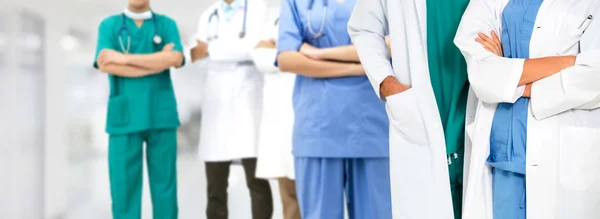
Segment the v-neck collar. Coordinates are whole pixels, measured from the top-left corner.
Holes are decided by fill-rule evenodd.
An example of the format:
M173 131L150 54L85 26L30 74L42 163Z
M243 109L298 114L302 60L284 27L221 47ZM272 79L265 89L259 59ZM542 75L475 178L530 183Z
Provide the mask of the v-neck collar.
M140 26L137 25L135 20L132 19L127 17L126 20L127 18L126 22L127 22L134 27L132 28L136 33L142 30L147 24L147 23L152 22L151 19L144 20Z

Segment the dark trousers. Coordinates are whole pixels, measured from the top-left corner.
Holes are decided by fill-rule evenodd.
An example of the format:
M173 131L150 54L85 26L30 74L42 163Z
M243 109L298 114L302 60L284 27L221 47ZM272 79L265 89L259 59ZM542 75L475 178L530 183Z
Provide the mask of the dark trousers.
M228 219L228 208L227 204L228 196L227 192L231 161L226 161L224 162L206 162L205 164L208 189L207 187L208 203L206 212L207 216L207 219ZM252 209L252 219L271 219L273 212L273 205L272 194L269 182L263 179L257 179L255 176L257 158L250 158L248 159L242 159L242 163L245 173L247 186L250 192Z

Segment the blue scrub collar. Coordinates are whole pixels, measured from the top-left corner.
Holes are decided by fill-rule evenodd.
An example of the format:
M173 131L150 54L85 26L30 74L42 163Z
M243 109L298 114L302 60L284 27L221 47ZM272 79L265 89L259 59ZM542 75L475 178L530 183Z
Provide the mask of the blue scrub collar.
M126 8L124 11L125 16L131 19L136 20L146 20L151 19L153 15L151 11L152 10L150 10L143 12L134 12Z

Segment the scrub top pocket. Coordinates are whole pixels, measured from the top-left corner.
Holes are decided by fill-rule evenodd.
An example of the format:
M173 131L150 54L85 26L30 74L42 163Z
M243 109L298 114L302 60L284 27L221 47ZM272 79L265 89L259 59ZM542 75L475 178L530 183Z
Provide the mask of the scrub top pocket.
M155 111L154 113L155 117L155 128L172 128L178 126L179 121L178 119L177 106L175 96L173 91L169 90L160 90L156 92L154 101Z
M117 127L124 126L129 124L130 115L129 108L129 101L126 95L122 95L110 97L108 104L107 117L107 127Z

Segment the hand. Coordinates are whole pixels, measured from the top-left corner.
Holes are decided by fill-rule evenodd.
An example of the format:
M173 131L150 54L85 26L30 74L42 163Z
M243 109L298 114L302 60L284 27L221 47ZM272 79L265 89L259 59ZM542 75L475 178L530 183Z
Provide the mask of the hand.
M274 40L270 39L272 40L264 41L260 41L256 47L257 48L265 48L272 49L276 48L276 44Z
M200 59L201 59L205 58L208 54L207 55L208 48L208 44L201 41L197 41L197 45L193 48L191 50L191 54L192 62L194 62Z
M119 64L123 65L127 64L128 61L126 55L123 54L113 50L107 49L105 49L100 52L98 60L98 64L102 66L103 65L111 63Z
M410 87L410 86L403 84L396 79L396 78L392 76L387 76L381 84L380 89L380 94L384 97L388 97L396 94L401 93L411 88Z
M474 40L479 43L488 51L493 53L497 55L497 56L504 57L503 52L503 50L501 42L495 31L490 31L491 38L488 36L482 33L478 33L478 37Z
M532 84L527 84L525 88L525 90L523 96L524 97L531 97L531 92Z
M316 60L322 60L322 58L320 56L320 49L313 46L307 43L304 43L301 47L300 49L300 53L305 55L310 58Z
M163 48L162 51L165 52L169 52L173 51L174 45L173 43L168 43L170 44L166 44Z

